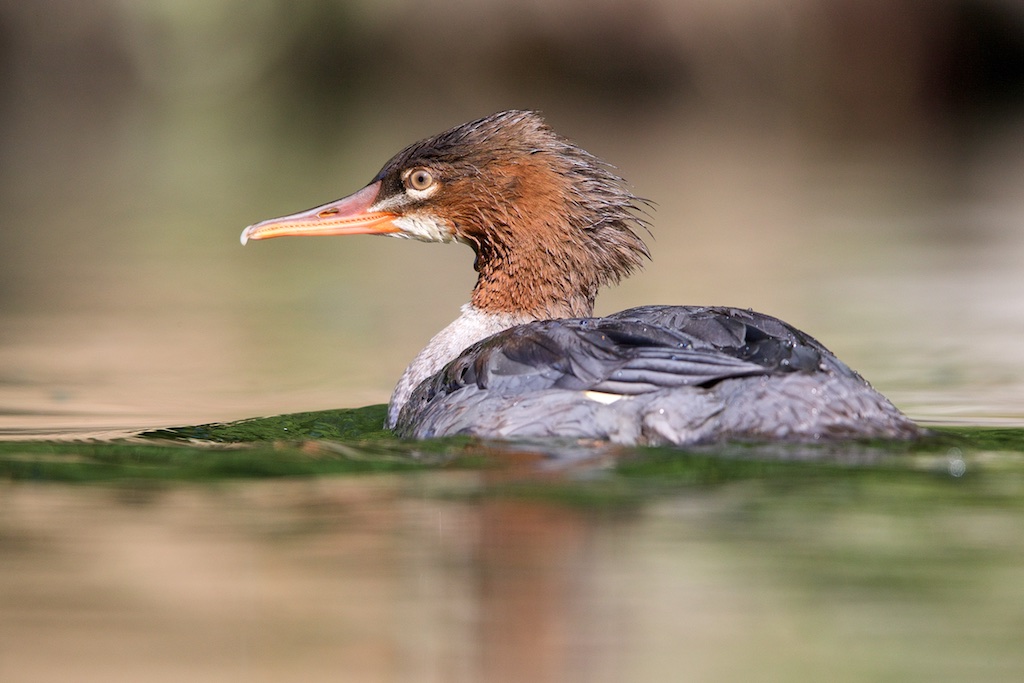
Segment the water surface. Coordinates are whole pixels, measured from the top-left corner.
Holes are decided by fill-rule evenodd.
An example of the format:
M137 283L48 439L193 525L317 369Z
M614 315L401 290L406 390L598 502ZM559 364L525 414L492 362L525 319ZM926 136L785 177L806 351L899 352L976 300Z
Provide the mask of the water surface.
M1024 433L1005 432L993 449L968 447L874 456L846 463L740 459L733 453L657 452L552 470L535 451L457 449L487 460L483 470L458 465L399 474L264 480L230 478L203 484L116 478L108 484L0 483L0 672L5 680L227 680L573 681L670 680L1019 680L1024 668L1018 635L1024 607ZM304 458L321 463L360 452L307 443ZM67 463L73 444L52 456Z
M628 3L418 3L162 3L96 2L71 10L42 0L0 7L0 396L0 681L259 681L1022 680L1024 375L1024 134L1019 104L1019 17L1008 3ZM966 430L926 449L861 444L803 450L608 451L511 452L470 441L403 445L380 432L379 407L359 412L356 427L292 417L230 443L194 445L135 438L139 431L384 403L407 361L458 312L475 280L469 249L376 238L282 240L239 246L244 225L336 199L363 186L392 154L418 138L510 106L542 109L556 129L614 164L637 194L655 201L649 267L599 298L599 314L647 303L733 305L775 314L817 337L921 423Z

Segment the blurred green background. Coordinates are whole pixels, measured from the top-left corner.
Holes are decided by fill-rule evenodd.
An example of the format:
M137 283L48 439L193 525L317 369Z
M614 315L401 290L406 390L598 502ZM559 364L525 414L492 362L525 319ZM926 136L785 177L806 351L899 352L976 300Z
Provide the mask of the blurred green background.
M818 337L916 418L943 421L1024 423L1024 3L1006 0L573 1L461 2L120 1L0 1L0 428L9 435L72 429L132 428L384 402L404 366L433 333L456 316L474 281L469 249L372 238L281 240L240 247L237 236L248 223L322 203L361 188L390 156L414 140L502 108L539 108L555 129L616 166L639 195L655 200L653 260L643 273L599 298L599 313L643 303L729 304L776 314Z

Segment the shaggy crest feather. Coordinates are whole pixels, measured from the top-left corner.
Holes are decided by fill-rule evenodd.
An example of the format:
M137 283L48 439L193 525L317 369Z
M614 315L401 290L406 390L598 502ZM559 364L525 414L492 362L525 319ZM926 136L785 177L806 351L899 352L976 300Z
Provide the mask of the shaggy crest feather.
M385 183L381 193L397 193L400 170L423 165L439 177L442 187L434 201L445 201L453 237L474 248L479 277L471 300L482 311L526 313L537 319L591 315L598 287L615 283L638 268L649 253L637 230L649 231L643 213L648 203L625 190L625 182L602 161L551 130L536 111L509 110L470 122L410 145L387 163L375 179Z

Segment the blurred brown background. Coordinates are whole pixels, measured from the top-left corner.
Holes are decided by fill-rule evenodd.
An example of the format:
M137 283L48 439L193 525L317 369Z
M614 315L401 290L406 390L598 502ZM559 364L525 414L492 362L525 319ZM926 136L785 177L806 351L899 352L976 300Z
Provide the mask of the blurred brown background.
M599 299L599 313L642 303L714 303L753 307L782 317L816 335L917 418L1024 422L1024 3L1003 0L865 0L552 2L391 2L177 1L76 3L3 0L0 4L0 427L9 433L77 427L131 427L383 402L406 363L431 335L456 315L474 280L469 249L372 238L281 240L240 247L237 238L244 225L339 197L361 187L393 153L418 138L502 108L540 108L557 130L617 166L636 192L658 203L647 271Z

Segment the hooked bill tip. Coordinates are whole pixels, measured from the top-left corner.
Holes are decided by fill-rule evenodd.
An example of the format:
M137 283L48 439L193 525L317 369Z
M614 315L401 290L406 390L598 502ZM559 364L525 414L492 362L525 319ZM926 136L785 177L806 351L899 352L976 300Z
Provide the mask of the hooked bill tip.
M244 230L243 230L240 236L240 242L242 246L246 245L249 238L249 226Z

